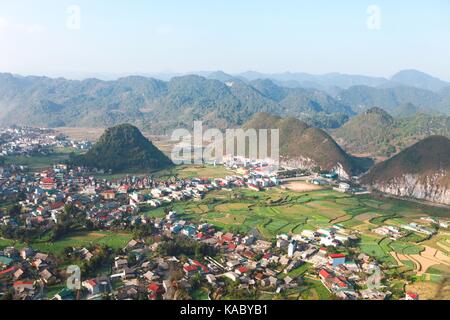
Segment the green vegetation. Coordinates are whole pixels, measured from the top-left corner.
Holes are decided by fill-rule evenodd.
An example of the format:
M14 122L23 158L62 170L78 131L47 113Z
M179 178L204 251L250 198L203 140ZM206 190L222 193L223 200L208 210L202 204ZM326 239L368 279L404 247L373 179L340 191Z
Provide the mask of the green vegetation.
M390 159L378 164L372 168L368 174L364 175L361 181L364 183L374 185L372 184L382 185L397 177L401 177L406 174L414 174L419 175L419 181L427 184L428 177L437 173L446 168L450 168L450 140L442 136L433 136L427 138L404 150ZM447 172L435 183L439 185L448 185L450 182L450 178ZM430 184L426 186L432 187Z
M123 232L119 233L115 232L97 231L93 232L82 232L65 235L57 241L45 243L35 243L30 245L37 250L44 252L52 253L57 255L62 253L66 247L81 247L98 244L105 245L113 249L119 249L124 247L132 238L131 234Z
M167 134L175 128L182 126L189 127L194 120L203 120L209 127L229 128L243 123L256 113L262 111L298 117L305 114L312 115L316 114L329 116L332 120L325 118L323 125L336 123L342 117L338 114L353 115L351 108L323 92L310 89L290 88L280 87L272 83L253 86L241 80L233 79L233 86L227 86L224 82L193 75L175 77L167 82L150 78L135 76L122 78L115 81L104 81L92 79L80 82L60 79L38 78L29 78L25 81L13 75L0 75L0 87L5 98L0 105L3 111L0 121L5 125L18 124L52 127L108 127L123 123L131 123L154 133ZM272 95L264 87L270 86L283 93L279 95ZM310 119L318 120L311 116Z
M145 171L150 172L154 170L171 166L173 162L143 136L139 129L131 125L123 124L106 130L97 143L86 154L78 156L71 157L70 162L76 165L80 165L92 168L111 170L115 173L119 172L141 172Z
M64 162L69 159L71 154L80 154L80 151L72 148L56 148L51 150L49 154L45 155L19 156L11 156L5 157L5 164L12 164L26 166L32 171L40 171L48 168L55 164Z
M399 119L395 119L385 111L379 108L372 108L353 118L341 127L332 133L333 137L346 148L349 152L357 154L369 154L377 156L390 156L407 147L431 135L440 135L450 137L450 117L419 114L404 118Z
M336 167L339 162L347 173L356 173L361 170L357 161L340 148L337 144L327 133L320 129L314 128L299 120L294 118L282 118L264 113L259 113L243 126L244 128L265 129L279 129L280 141L280 155L292 159L305 158L312 159L318 167L324 170L331 170Z
M105 245L113 249L119 249L125 247L128 242L132 239L132 234L124 232L94 231L91 232L85 231L83 232L76 232L67 234L55 241L37 241L26 244L19 241L0 239L0 249L9 246L15 246L19 248L30 246L39 251L52 254L59 255L63 254L66 248L91 246L92 245Z
M181 215L182 219L209 222L225 231L240 232L246 232L255 231L267 239L272 239L276 235L282 233L299 233L305 229L314 230L318 228L332 225L337 217L344 216L346 220L342 223L344 227L362 232L360 246L361 251L380 260L390 266L398 264L389 252L393 251L405 254L419 254L424 248L416 243L416 238L401 239L394 242L388 239L383 239L370 231L380 225L384 225L386 220L396 218L401 219L406 223L411 222L419 215L437 215L444 214L445 208L421 207L409 202L391 199L378 199L368 195L358 196L352 196L329 190L320 190L303 193L298 193L275 188L261 192L257 192L245 189L230 191L216 191L209 193L202 201L176 203L171 207ZM142 208L145 214L152 217L163 217L165 208Z

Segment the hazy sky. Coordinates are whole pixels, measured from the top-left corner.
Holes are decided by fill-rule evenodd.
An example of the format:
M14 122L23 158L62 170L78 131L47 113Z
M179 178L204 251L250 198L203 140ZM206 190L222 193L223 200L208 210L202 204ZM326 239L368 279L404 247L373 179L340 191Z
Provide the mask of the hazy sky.
M305 72L317 74L331 72L388 76L402 69L415 68L450 81L450 0L407 1L403 0L355 0L351 1L319 0L310 1L264 0L93 0L0 0L0 72L70 76L76 74L182 72L206 70L222 70L231 73L253 70L264 72ZM80 9L79 20L76 8L68 9L73 4ZM377 8L381 11L378 20Z

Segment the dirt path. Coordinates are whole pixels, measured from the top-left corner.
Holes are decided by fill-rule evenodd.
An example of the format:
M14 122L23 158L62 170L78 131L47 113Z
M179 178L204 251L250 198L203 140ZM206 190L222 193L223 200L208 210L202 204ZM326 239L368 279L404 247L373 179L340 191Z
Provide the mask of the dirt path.
M391 254L391 255L396 261L399 266L404 266L403 262L400 259L397 253L393 251L389 253Z

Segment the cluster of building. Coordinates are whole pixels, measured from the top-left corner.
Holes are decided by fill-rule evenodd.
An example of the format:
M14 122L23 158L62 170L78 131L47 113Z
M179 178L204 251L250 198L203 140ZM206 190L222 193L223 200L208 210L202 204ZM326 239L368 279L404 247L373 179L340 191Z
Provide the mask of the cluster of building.
M58 133L51 129L27 127L14 127L10 128L0 128L0 155L5 156L26 155L24 156L39 154L50 154L54 148L60 148L71 147L76 149L85 150L89 149L91 147L91 143L87 141L75 141L69 140L63 135Z
M0 251L0 292L4 293L12 290L14 298L22 300L37 299L42 299L45 287L56 285L62 282L62 278L59 274L57 260L46 253L37 252L30 248L23 248L19 250L14 247L8 247Z
M380 235L384 237L388 237L392 240L396 240L401 238L405 236L405 232L401 231L398 227L385 225L386 226L381 226L372 230L372 232L373 232Z
M305 230L295 235L280 234L273 242L264 240L257 234L234 234L217 231L213 225L184 220L172 210L164 218L150 218L140 212L146 207L157 207L176 201L202 199L207 192L213 190L246 187L256 190L260 190L280 184L275 170L266 163L227 164L230 168L241 169L240 174L218 179L204 179L200 178L184 179L156 180L151 177L127 177L114 181L96 178L83 168L59 164L50 169L35 173L27 172L15 165L3 166L0 172L0 192L3 201L20 195L21 212L11 215L6 212L0 212L0 225L13 228L50 228L58 223L67 205L71 204L85 214L85 219L98 229L151 225L153 242L149 244L143 239L133 239L114 257L110 272L101 276L82 280L80 290L65 288L51 298L59 300L76 299L103 299L106 295L115 299L179 299L182 292L193 292L196 280L200 280L202 286L208 288L209 298L219 298L232 282L241 290L257 289L272 294L280 293L301 286L307 277L321 282L333 294L342 299L385 299L391 294L382 286L368 286L369 279L377 265L376 261L363 254L349 259L346 253L335 251L359 239L340 225L314 230ZM0 292L5 293L12 288L15 299L43 299L47 288L65 281L65 275L61 272L56 258L29 248L19 248L10 247L0 252ZM218 254L213 256L204 256L200 260L161 255L157 249L164 241L176 237L185 237L190 241L214 248ZM95 247L82 248L71 248L81 261L91 261L98 253ZM180 272L181 276L174 277L174 270Z

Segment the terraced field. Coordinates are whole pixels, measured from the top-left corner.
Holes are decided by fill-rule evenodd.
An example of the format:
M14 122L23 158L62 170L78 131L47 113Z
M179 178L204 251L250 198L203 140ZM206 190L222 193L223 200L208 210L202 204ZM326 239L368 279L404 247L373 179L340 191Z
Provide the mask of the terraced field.
M361 246L367 254L382 257L390 263L395 264L395 259L390 255L391 251L410 254L416 254L424 249L414 243L424 239L412 236L407 241L387 242L376 243L381 238L370 231L378 226L386 223L399 224L411 222L418 217L428 215L439 209L428 208L424 209L407 202L387 199L379 200L367 195L355 196L344 194L330 190L316 190L302 193L274 188L263 192L257 192L246 189L242 189L230 191L215 191L208 194L202 201L194 202L181 202L174 204L173 208L183 215L183 219L209 222L224 230L247 232L251 230L256 230L263 236L269 239L280 233L299 233L305 229L315 229L329 226L338 223L349 229L358 231L365 236L367 241L363 240ZM153 217L160 217L164 215L163 208L145 210L146 214Z

